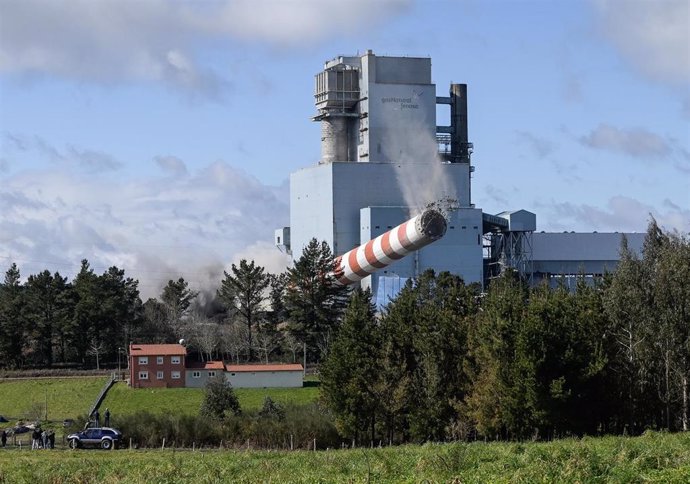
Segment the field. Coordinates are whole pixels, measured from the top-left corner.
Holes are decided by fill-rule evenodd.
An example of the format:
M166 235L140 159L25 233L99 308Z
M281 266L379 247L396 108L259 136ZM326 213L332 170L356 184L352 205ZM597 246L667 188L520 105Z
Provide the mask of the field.
M164 388L148 389L134 389L127 387L125 383L116 383L110 390L101 406L102 409L107 407L114 413L123 415L145 410L154 413L161 413L174 412L180 414L198 414L203 398L203 389L191 388L169 389ZM278 388L266 389L260 388L242 389L234 389L243 410L251 410L260 409L267 395L277 402L301 405L312 402L318 398L318 387L305 387L303 388Z
M690 483L690 435L649 433L637 438L616 437L569 439L545 443L461 443L346 450L278 452L229 450L206 451L202 452L161 450L133 451L37 451L0 449L0 482L35 483L97 482L101 483L244 482L478 482L649 482Z
M45 405L47 400L48 405L47 420L61 421L67 418L73 418L86 414L107 379L103 377L75 377L71 378L56 378L0 380L0 414L11 420L21 419L38 420L45 420ZM178 389L129 389L124 382L118 382L110 389L100 409L110 408L111 412L123 415L145 410L154 413L174 412L193 415L198 413L203 397L203 389L182 388ZM270 395L275 401L299 405L311 402L318 398L318 387L312 386L301 388L243 389L235 390L243 410L254 410L260 408L266 395Z
M10 419L37 419L46 420L45 406L47 401L47 420L61 421L67 418L73 418L79 415L86 414L107 380L107 377L74 377L72 378L53 378L0 380L0 414Z

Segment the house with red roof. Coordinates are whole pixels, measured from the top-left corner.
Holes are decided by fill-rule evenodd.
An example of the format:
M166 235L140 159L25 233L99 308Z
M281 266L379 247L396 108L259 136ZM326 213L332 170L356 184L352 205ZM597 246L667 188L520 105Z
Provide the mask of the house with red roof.
M234 388L286 388L303 386L303 368L301 364L267 364L225 365L223 361L192 362L186 361L187 349L182 344L130 344L129 351L130 386L134 388L166 387L171 388L191 387L202 388L209 379L222 373Z
M187 351L182 344L130 344L129 352L130 386L134 388L157 387L166 387L173 388L185 386L185 370Z

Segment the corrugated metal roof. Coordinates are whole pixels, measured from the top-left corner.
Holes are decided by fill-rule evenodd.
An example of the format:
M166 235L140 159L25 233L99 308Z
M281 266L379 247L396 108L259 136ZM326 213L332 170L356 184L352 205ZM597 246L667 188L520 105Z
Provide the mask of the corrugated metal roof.
M156 356L179 355L186 355L187 353L186 348L179 344L133 344L129 346L130 355L135 356Z
M206 362L188 362L186 366L189 369L196 369L217 370L224 370L226 365L221 361L208 361Z
M303 371L303 366L300 364L261 364L251 365L226 365L226 371L231 372L253 372L276 371Z

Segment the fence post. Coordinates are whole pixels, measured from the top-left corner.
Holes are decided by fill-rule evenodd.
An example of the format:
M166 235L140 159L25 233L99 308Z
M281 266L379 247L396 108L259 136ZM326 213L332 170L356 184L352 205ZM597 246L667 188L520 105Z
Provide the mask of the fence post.
M165 437L164 437L162 442L162 446L161 450L164 450L165 448Z
M316 451L316 440L314 437L313 441L314 447L314 451Z
M293 434L290 434L290 449L291 451L294 450L293 441Z

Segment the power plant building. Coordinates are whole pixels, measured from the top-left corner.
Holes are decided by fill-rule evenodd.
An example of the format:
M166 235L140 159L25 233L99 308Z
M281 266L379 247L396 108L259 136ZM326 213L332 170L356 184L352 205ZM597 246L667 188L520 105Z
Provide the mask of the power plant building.
M466 283L485 283L508 267L515 268L531 282L583 274L596 275L615 268L622 234L537 233L536 214L524 210L508 211L493 215L484 213L471 202L471 179L474 168L471 163L472 144L468 141L467 85L451 84L447 95L437 97L436 86L432 83L430 58L377 56L369 50L363 56L340 56L327 62L315 79L315 102L317 113L312 119L321 124L321 159L318 164L293 172L290 177L290 226L276 230L275 244L297 259L312 238L327 242L337 257L368 243L371 250L373 240L419 214L431 204L444 212L447 224L443 237L361 279L362 286L371 288L380 305L393 297L404 281L430 268L439 271L447 270L462 277ZM447 105L450 112L450 126L437 126L436 105ZM631 249L640 251L644 234L626 234Z

